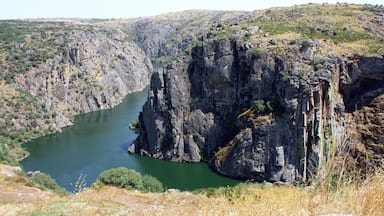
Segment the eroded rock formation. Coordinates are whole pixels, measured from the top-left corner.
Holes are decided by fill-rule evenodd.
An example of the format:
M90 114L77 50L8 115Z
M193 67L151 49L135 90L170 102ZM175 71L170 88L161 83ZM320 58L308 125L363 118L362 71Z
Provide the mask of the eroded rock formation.
M43 104L46 109L51 111L58 118L57 125L53 125L58 129L71 123L67 117L72 116L76 114L111 108L119 103L129 93L143 89L148 85L152 71L152 66L150 61L142 50L133 42L126 41L125 34L117 32L112 29L108 29L104 32L99 30L75 30L71 32L64 32L62 36L54 37L56 45L61 46L62 52L53 56L35 69L29 71L16 77L16 85L36 98L38 103Z
M112 36L95 31L79 32L81 31L70 34L62 56L54 56L45 67L48 73L43 73L44 77L40 77L45 81L36 83L35 88L44 88L48 91L54 91L57 98L66 103L69 109L73 109L77 112L87 112L101 109L110 108L120 102L123 97L129 93L143 89L149 82L150 76L152 69L151 63L142 50L135 44L131 42L125 42L125 35L114 32Z
M245 42L221 39L193 48L191 57L174 63L152 76L151 87L147 101L140 116L140 135L129 150L165 160L196 162L203 160L209 162L216 171L228 176L246 179L291 182L302 182L316 175L320 166L328 160L349 134L348 128L350 124L356 125L358 131L364 130L358 125L348 120L357 109L360 114L365 109L374 110L382 114L381 102L384 80L384 60L379 57L361 57L357 56L348 58L330 55L326 56L313 55L318 47L312 46L305 50L297 46L291 46L280 52L261 52ZM383 134L380 132L378 140L371 136L369 149L376 152L381 151ZM365 116L373 123L357 138L365 143L367 131L378 130L380 124L369 116ZM377 105L365 107L373 103Z

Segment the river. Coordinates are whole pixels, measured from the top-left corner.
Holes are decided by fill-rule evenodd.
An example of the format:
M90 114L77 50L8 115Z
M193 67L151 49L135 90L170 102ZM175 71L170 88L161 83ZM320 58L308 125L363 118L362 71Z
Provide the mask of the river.
M23 168L26 172L38 170L48 174L55 179L58 184L69 191L73 191L73 185L81 175L86 176L87 187L92 184L103 170L124 166L131 169L134 169L142 174L149 174L159 179L166 188L173 188L183 190L191 190L199 188L214 187L230 185L234 185L240 182L240 181L221 176L214 172L204 163L178 163L160 160L143 156L127 153L127 148L137 136L134 132L129 129L129 122L136 120L147 97L147 89L140 92L130 94L125 98L121 104L109 110L104 110L75 116L74 125L63 129L61 133L53 134L38 138L24 144L25 149L30 152L30 156L21 162Z

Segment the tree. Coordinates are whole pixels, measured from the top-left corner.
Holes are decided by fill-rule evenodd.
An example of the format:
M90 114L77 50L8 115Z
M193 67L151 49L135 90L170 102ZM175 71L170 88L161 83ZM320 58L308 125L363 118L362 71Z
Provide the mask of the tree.
M164 191L162 183L152 176L147 175L143 176L135 170L129 169L125 167L119 167L108 170L102 172L99 177L99 181L103 183L103 184L112 185L128 189L139 190L145 192L160 192Z

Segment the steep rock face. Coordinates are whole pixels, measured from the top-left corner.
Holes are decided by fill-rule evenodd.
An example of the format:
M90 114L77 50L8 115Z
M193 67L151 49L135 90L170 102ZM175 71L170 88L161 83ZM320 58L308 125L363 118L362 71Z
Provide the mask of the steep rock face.
M338 145L345 141L345 131L347 124L345 111L350 112L352 97L357 97L355 92L376 92L373 97L382 94L379 83L383 83L383 60L378 58L368 58L356 57L349 59L332 56L314 56L317 46L312 46L304 50L294 45L284 51L263 53L253 48L251 44L242 42L233 42L227 39L220 39L194 48L190 59L173 63L162 72L156 73L152 78L148 99L139 118L141 133L130 150L162 159L178 161L209 161L214 169L225 175L247 179L292 182L301 182L316 175L320 166L335 152ZM378 83L368 90L354 86L363 86L364 79L375 79Z
M383 57L378 58L372 57L355 58L346 65L347 68L342 76L341 83L341 91L344 97L344 101L346 105L348 123L345 135L345 143L343 143L350 155L344 155L344 160L355 161L360 169L358 171L364 174L379 168L383 168L384 152L384 98L384 62ZM348 166L356 166L353 163Z
M13 21L0 21L0 101L0 148L6 153L0 155L0 162L13 163L25 157L26 153L18 144L39 136L60 131L62 127L70 125L74 116L83 113L110 108L116 105L129 93L140 90L149 84L150 76L152 72L152 65L142 49L131 40L128 35L115 27L90 23L76 23L76 21Z
M129 93L143 89L149 82L152 69L151 63L142 50L135 44L125 40L125 35L114 30L105 30L106 32L95 30L91 30L83 31L75 30L71 32L65 32L63 37L57 37L54 42L62 47L62 53L58 55L53 56L35 69L31 70L24 74L20 74L15 78L17 85L25 91L36 97L40 103L44 104L48 110L56 110L57 112L70 115L110 108L116 105L121 101L123 97Z
M59 131L64 127L72 124L73 117L78 114L110 108L118 104L129 93L140 90L149 84L152 67L151 63L141 48L129 39L127 35L116 28L83 23L79 24L45 21L41 22L13 21L2 21L0 35L0 101L0 148L5 154L0 154L0 161L13 164L26 157L27 153L18 145L33 138L47 134Z

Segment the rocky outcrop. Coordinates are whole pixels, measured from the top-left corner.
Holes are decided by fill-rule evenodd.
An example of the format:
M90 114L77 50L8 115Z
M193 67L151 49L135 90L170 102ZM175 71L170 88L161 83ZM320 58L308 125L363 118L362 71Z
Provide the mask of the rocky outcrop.
M103 25L63 23L59 22L50 22L2 21L0 24L4 30L0 41L0 100L4 102L0 106L0 150L5 153L0 155L0 161L12 164L26 157L27 153L18 145L39 136L59 131L64 127L72 124L75 115L82 113L111 108L120 103L127 94L144 88L149 84L152 67L150 60L138 45L128 38L126 34L116 28Z
M53 110L62 116L71 116L76 114L110 108L118 104L129 93L140 90L149 84L150 76L152 70L152 66L149 60L141 49L133 42L126 41L126 35L113 29L88 29L84 30L75 30L68 32L62 32L62 35L57 37L52 36L52 40L55 40L56 45L61 47L62 52L53 56L41 64L35 69L29 71L16 77L16 84L25 91L36 97L39 103L44 104L45 108L49 110Z
M341 90L346 107L347 115L346 137L344 145L349 154L343 156L348 162L349 168L356 171L356 165L360 168L358 171L362 174L370 173L378 169L383 169L384 153L384 130L383 126L384 120L384 61L383 57L353 57L346 66L347 68L341 78ZM357 163L351 163L351 161Z
M129 93L143 89L149 82L150 75L152 71L152 67L150 62L141 49L135 44L131 42L124 42L125 35L110 30L111 36L95 31L77 32L73 32L69 36L67 44L64 44L64 52L62 56L56 56L50 60L44 65L43 72L42 81L36 84L41 86L29 86L31 92L32 88L43 89L47 91L54 90L56 98L67 104L69 109L76 109L75 112L87 112L101 109L110 108L120 102L123 97Z
M161 159L195 162L203 160L209 162L216 171L228 176L245 179L291 182L302 182L315 176L321 167L334 153L340 144L346 142L347 125L352 106L360 109L367 104L366 100L370 100L382 94L383 72L383 59L378 57L367 58L358 56L346 58L331 55L325 56L315 56L317 45L310 46L305 49L299 46L290 46L285 50L262 52L246 42L219 39L193 48L191 57L174 63L152 76L148 99L139 118L140 122L140 135L129 150ZM376 146L380 143L371 139Z
M351 154L362 159L370 157L381 151L380 115L373 115L381 112L382 78L382 58L354 56L347 58L345 53L378 53L383 50L382 7L340 5L339 4L335 6L321 5L309 5L250 12L190 11L147 18L124 20L64 20L6 21L0 23L3 29L0 59L0 99L4 101L0 121L0 137L7 137L7 145L12 142L22 142L29 138L56 131L71 123L71 118L76 114L109 108L119 103L127 93L141 89L148 84L152 68L148 55L158 68L175 59L172 64L152 76L149 97L140 116L141 133L130 151L176 161L209 161L218 172L234 177L259 180L301 182L316 175L318 168L339 150L340 142L351 147ZM366 161L368 167L380 160ZM317 14L333 14L334 16L321 17ZM319 38L318 42L307 38ZM341 20L336 26L335 20Z

